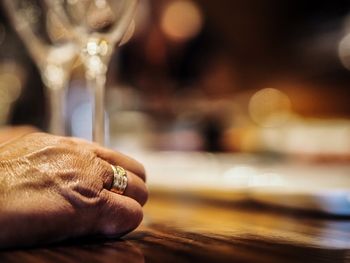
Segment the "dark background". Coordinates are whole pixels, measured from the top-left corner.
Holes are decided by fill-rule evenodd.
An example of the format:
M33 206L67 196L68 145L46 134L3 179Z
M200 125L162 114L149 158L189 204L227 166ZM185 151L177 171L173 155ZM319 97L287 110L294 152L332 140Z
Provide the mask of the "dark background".
M294 111L302 116L325 118L348 118L350 114L349 97L350 72L341 65L338 55L338 45L345 32L345 18L350 12L350 1L318 1L238 0L234 1L226 0L215 1L207 0L195 1L202 12L204 20L203 28L196 37L180 44L169 40L160 32L159 25L162 8L169 0L152 0L150 4L148 24L142 33L120 49L120 53L112 60L108 78L110 83L120 82L133 86L144 102L139 108L154 117L156 121L169 124L177 113L169 107L173 99L182 100L182 96L189 98L199 90L212 100L230 97L234 100L239 94L252 92L267 86L277 86L290 97ZM45 128L47 116L43 87L38 71L23 46L10 27L2 10L0 14L0 21L6 31L5 38L0 47L0 58L11 58L24 65L27 72L27 79L22 94L16 103L9 120L10 124L32 124L41 128ZM210 131L210 127L217 125L215 121L209 127L208 136L214 136L221 131ZM148 46L153 54L150 58L146 53ZM207 118L208 123L214 120Z

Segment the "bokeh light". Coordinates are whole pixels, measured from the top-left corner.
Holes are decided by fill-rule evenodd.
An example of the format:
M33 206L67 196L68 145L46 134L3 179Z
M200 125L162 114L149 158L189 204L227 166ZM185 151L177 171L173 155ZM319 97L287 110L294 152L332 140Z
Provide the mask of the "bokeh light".
M177 1L172 1L166 6L162 15L161 22L161 27L166 36L172 40L179 41L185 41L194 37L199 33L202 27L203 23L203 15L200 9L194 2L187 0L175 0Z
M0 75L0 99L1 103L5 103L6 104L14 102L19 96L21 92L22 86L20 79L15 75L10 73L3 73L1 74Z
M251 98L249 102L249 112L250 116L254 122L263 127L274 127L279 126L285 123L289 118L291 114L291 102L288 96L280 90L272 88L265 88L256 92Z

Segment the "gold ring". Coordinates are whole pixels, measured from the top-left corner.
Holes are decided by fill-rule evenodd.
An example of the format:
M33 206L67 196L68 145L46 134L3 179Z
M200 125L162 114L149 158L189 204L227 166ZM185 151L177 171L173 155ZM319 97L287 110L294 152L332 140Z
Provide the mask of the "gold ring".
M120 167L122 166L111 165L113 172L113 184L111 190L111 191L122 195L124 192L127 186L128 181L127 174L124 168Z

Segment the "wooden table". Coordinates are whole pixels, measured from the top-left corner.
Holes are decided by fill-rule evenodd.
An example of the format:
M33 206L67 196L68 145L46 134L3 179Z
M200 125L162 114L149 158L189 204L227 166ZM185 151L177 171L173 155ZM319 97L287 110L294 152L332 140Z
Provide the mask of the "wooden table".
M229 203L212 201L186 196L180 193L174 194L166 194L158 192L152 192L149 203L145 206L145 216L143 224L135 231L126 236L123 240L102 240L86 239L72 241L45 247L22 250L4 251L0 253L0 262L333 262L350 262L350 220L346 218L331 218L323 216L261 207L245 202Z

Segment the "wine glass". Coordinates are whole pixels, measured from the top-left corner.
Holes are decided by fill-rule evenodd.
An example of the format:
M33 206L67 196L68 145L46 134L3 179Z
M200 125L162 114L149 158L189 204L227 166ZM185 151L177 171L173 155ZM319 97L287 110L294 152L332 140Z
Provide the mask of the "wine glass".
M80 47L80 56L86 71L86 78L88 85L92 91L94 99L93 104L93 140L103 145L105 142L105 126L104 105L106 77L109 62L115 46L124 42L131 36L134 26L133 21L133 17L138 1L139 0L47 0L47 3L53 8L65 26L72 34Z
M3 0L4 6L8 14L10 20L19 36L24 43L34 61L38 67L43 81L46 87L47 95L49 100L50 108L49 131L54 134L65 135L65 99L66 89L74 60L77 55L77 47L69 33L63 26L55 13L49 10L43 0Z

